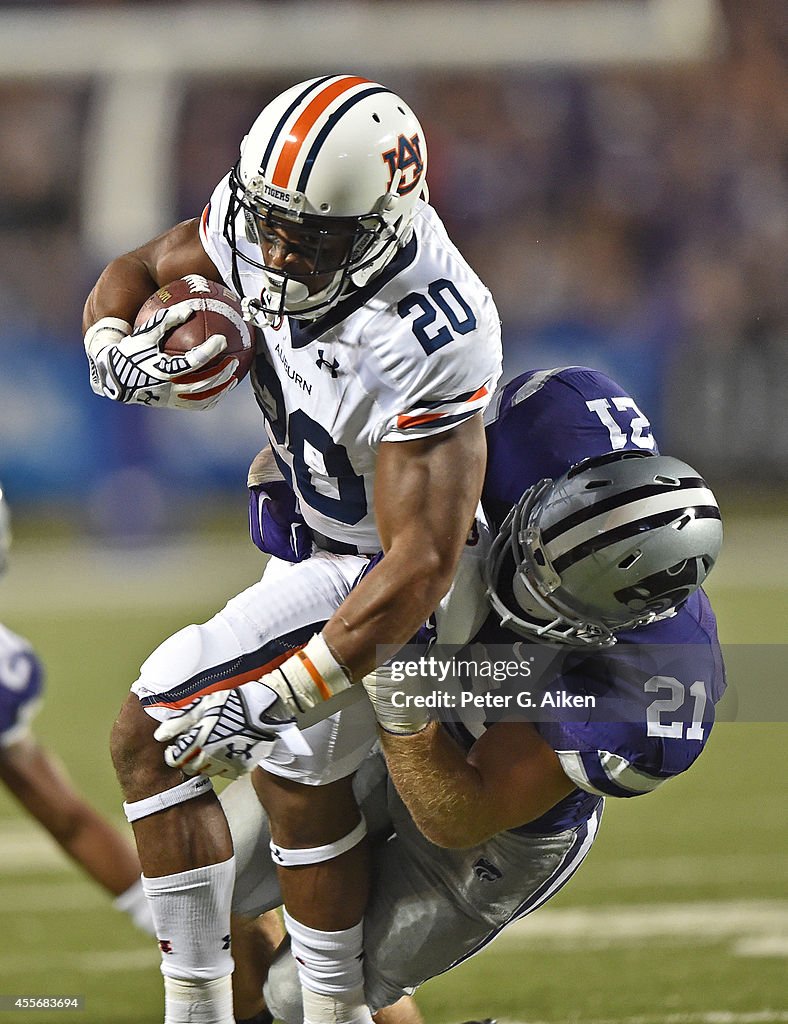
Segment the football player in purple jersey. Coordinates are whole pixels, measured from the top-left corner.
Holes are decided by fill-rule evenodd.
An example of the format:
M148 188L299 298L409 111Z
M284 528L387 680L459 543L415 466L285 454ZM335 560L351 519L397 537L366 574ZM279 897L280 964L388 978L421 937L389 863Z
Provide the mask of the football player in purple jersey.
M390 1006L424 982L482 950L508 925L540 907L572 877L594 842L605 798L642 796L690 767L705 746L725 683L714 615L700 586L715 562L721 542L721 518L714 496L696 472L679 460L659 455L648 421L629 394L604 374L580 366L524 374L496 393L487 422L488 463L484 492L485 509L498 533L486 567L491 611L471 648L475 660L491 657L496 646L559 652L542 681L546 692L564 693L569 701L598 699L599 711L574 715L553 711L502 718L471 707L467 712L435 713L400 698L424 689L381 669L363 681L378 718L383 753L370 755L356 775L355 793L374 840L372 893L365 920L366 1000L372 1009ZM266 821L245 784L236 783L222 797L235 842L238 871L234 910L249 917L274 905ZM275 1016L294 1024L301 1019L297 985L288 957L279 956L268 975L266 998ZM257 537L289 544L287 495L274 489L269 504L256 486L251 497ZM242 961L238 972L254 972L254 964Z
M55 840L61 847L93 880L113 897L116 908L127 913L138 927L152 935L153 923L141 885L139 861L131 843L100 815L74 787L58 759L38 742L32 733L30 723L40 705L43 696L44 670L40 660L28 642L0 623L0 780L19 803ZM5 573L11 536L7 504L0 488L0 577Z

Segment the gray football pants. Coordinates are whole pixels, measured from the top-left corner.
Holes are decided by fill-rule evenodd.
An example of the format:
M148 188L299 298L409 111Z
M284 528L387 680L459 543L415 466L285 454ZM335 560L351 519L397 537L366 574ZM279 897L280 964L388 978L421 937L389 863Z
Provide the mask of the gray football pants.
M517 835L506 831L471 849L449 850L434 846L419 832L387 776L382 755L377 751L370 754L356 775L355 790L373 842L373 885L364 930L366 995L372 1011L390 1005L425 981L450 969L487 946L505 926L540 907L572 876L590 849L601 817L601 804L586 823L552 835ZM221 797L234 839L237 870L233 912L252 917L282 904L274 865L270 856L268 823L248 778L229 786ZM288 1024L301 1024L303 1018L297 974L289 949L283 950L272 967L265 992L271 1013Z

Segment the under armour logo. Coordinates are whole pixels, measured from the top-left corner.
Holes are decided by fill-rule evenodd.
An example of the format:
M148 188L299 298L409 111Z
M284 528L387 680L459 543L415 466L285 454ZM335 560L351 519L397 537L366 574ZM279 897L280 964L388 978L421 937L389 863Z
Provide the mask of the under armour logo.
M222 949L225 950L230 950L231 938L230 934L226 934L226 935L222 937L222 944L223 942Z
M332 378L336 378L338 376L339 366L338 360L334 359L331 363L324 358L324 349L318 349L318 357L316 361L316 365L319 369L326 368L331 374Z
M489 881L496 881L502 877L502 872L493 864L488 859L481 857L473 865L474 872L480 880Z
M174 953L171 940L161 939L157 941L160 951L164 954L170 954Z
M253 748L253 744L249 743L245 748L237 747L231 742L227 744L225 751L226 756L229 760L237 756L246 760L250 760L252 756L251 751Z
M284 863L284 858L281 852L278 848L273 845L270 846L271 852L273 859L281 863Z
M151 405L152 403L159 402L160 400L159 396L155 395L149 390L145 390L137 393L137 400L138 404Z

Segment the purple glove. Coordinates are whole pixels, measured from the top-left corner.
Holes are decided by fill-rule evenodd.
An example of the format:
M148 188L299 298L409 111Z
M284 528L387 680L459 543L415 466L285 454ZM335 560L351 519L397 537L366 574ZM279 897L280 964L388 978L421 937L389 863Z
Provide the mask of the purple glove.
M295 494L285 480L257 484L249 488L249 516L250 536L256 547L265 553L290 562L300 562L312 554L312 534L298 510Z

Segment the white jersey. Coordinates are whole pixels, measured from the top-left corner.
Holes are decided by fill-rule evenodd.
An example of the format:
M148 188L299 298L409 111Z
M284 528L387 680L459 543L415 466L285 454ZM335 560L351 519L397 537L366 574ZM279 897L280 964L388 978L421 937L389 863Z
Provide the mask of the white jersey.
M251 381L265 417L266 430L280 466L298 495L303 516L313 532L368 553L381 548L374 516L374 479L379 444L426 437L454 427L486 407L501 372L500 320L490 293L454 246L434 210L425 203L417 214L411 239L369 284L356 290L316 321L287 319L278 330L264 325ZM231 249L223 234L229 195L227 178L216 189L200 223L203 246L229 287L234 288ZM239 260L240 280L245 296L259 296L265 285L260 272ZM259 261L260 249L245 240L242 219L238 226L238 245Z

